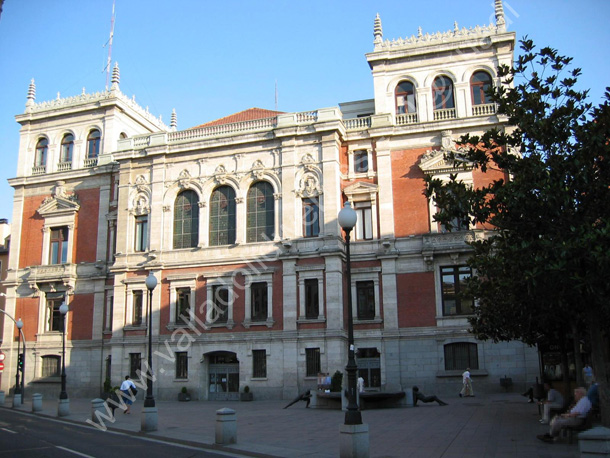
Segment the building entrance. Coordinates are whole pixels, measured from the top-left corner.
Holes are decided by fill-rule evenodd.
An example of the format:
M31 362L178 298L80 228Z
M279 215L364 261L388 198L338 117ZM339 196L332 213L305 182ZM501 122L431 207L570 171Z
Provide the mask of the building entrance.
M235 353L229 352L216 352L209 355L208 400L239 400L239 362L236 357Z

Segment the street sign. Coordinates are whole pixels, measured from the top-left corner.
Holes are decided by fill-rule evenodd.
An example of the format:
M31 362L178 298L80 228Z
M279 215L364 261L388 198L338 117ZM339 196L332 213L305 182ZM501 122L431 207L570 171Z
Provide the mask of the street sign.
M4 361L5 357L5 355L1 350L0 353L0 362L3 361Z
M0 372L2 372L4 368L4 363L0 361Z

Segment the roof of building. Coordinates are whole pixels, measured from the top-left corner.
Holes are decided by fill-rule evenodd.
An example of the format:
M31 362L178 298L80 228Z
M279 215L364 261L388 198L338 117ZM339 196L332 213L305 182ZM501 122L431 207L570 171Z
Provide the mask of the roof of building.
M242 122L273 117L284 113L284 112L268 110L259 108L249 108L249 109L206 123L193 127L193 129L198 128Z

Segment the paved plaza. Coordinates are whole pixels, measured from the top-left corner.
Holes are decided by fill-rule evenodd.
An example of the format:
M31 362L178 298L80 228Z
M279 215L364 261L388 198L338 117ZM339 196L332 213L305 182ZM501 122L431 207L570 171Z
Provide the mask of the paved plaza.
M548 432L548 427L540 424L537 406L516 393L482 395L472 398L460 398L443 398L450 405L442 407L435 403L402 408L367 410L362 411L363 422L369 425L370 437L370 456L380 458L433 457L454 458L468 457L529 458L574 458L580 456L577 441L570 445L565 438L560 443L546 444L536 439L536 435ZM256 401L250 402L172 402L158 401L158 431L144 434L148 437L163 438L173 441L193 443L242 456L307 457L339 457L339 429L344 419L344 413L338 410L306 409L303 401L283 410L288 401ZM225 407L235 410L237 415L237 444L223 447L214 446L216 411ZM114 423L107 422L108 430L140 434L142 400L137 400L128 416L117 410ZM91 418L91 401L86 399L70 399L70 415L62 420L86 425L86 420ZM43 403L43 410L34 414L57 418L57 400L45 399ZM31 398L26 397L26 402L17 411L32 412ZM11 410L12 401L9 397L3 407Z

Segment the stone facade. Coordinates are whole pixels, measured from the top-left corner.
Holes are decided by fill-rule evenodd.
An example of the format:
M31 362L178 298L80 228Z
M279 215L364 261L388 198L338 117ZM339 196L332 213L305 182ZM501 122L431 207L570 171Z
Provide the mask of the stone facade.
M445 156L448 151L460 152L456 142L463 133L481 133L494 126L505 129L505 121L481 95L485 78L497 85L496 66L512 62L515 34L505 31L501 1L496 2L496 25L431 34L384 42L380 17L375 19L373 51L366 56L373 73L374 98L310 112L282 113L253 109L187 130L178 130L175 112L169 128L120 92L118 66L114 68L111 90L36 104L34 82L30 85L25 112L16 118L22 126L17 177L9 180L15 191L10 266L7 281L7 311L23 318L27 343L26 384L37 392L58 393L56 364L61 353L61 319L52 307L68 302L66 359L68 391L72 396L98 396L107 377L113 386L147 359L148 306L151 310L155 397L173 400L184 385L195 399L235 399L247 384L256 399L289 398L318 384L318 374L343 370L347 360L347 287L352 291L357 362L368 389L406 390L416 383L426 392L458 393L463 369L470 364L476 391L498 391L501 376L525 385L539 373L536 351L518 343L495 344L477 341L467 330L468 307L453 295L470 249L464 242L487 234L477 226L446 234L433 219L435 206L422 195L425 174L447 179L455 171ZM336 216L347 199L360 216L351 241L351 285L346 285L346 246ZM483 185L490 177L465 165L457 173L474 186ZM13 366L12 327L5 324L3 350L9 354L7 367ZM151 298L144 282L149 274L158 280ZM10 390L10 372L2 381L3 390Z

